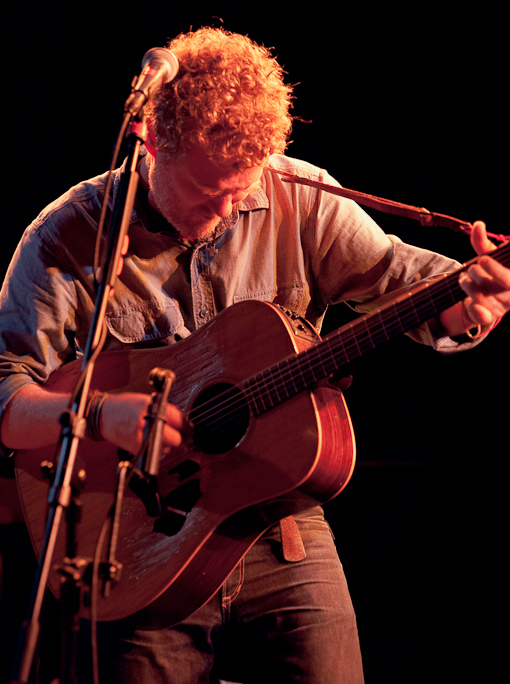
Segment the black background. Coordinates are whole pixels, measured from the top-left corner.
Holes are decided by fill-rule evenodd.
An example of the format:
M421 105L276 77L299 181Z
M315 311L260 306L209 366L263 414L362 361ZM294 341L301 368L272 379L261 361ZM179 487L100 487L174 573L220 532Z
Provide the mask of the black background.
M3 273L24 228L44 206L76 182L106 170L130 83L146 50L185 30L215 23L271 47L296 85L294 114L312 123L296 122L288 153L328 169L345 186L473 221L481 217L493 232L510 234L506 213L508 134L506 124L507 42L502 4L412 0L386 3L291 2L251 3L205 2L182 5L154 0L149 4L114 2L11 4L4 14L3 228L0 267ZM506 594L504 564L507 443L504 430L508 428L508 356L509 322L505 320L482 346L456 357L443 358L403 337L356 364L353 384L346 394L358 441L358 464L349 487L326 508L345 568L357 614L368 684L393 683L500 682L502 658L501 612ZM443 229L427 229L404 219L373 214L387 232L464 261L473 255L467 236ZM2 622L13 633L23 588L8 605L4 596ZM333 310L327 322L328 329L346 320L342 311ZM12 573L13 553L5 573Z

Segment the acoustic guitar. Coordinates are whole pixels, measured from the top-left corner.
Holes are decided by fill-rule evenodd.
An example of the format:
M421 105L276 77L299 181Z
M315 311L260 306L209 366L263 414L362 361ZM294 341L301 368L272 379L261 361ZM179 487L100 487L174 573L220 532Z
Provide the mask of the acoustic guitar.
M123 573L107 596L103 591L97 598L97 614L100 621L128 618L144 625L175 624L193 613L214 594L241 558L269 526L288 515L335 497L349 482L355 463L354 433L342 392L327 380L348 375L350 363L367 352L430 319L465 296L457 281L464 265L460 270L417 285L373 312L363 316L321 339L306 320L273 304L252 300L231 306L185 340L165 348L100 353L91 386L105 391L152 391L148 378L153 367L171 368L177 375L168 400L181 408L194 424L193 434L161 460L156 486L163 508L157 515L149 514L140 494L127 487L121 509L117 558ZM76 538L78 556L90 560L97 551L99 532L111 509L118 483L119 452L111 444L83 439L80 444L75 472L86 471L86 481L80 494L81 512ZM15 461L18 488L34 549L39 554L43 540L49 484L40 463L54 460L54 447L16 453ZM80 371L79 362L72 362L51 376L46 386L50 391L72 391ZM490 255L510 267L510 243L505 243ZM57 563L66 553L65 524L59 535L54 558ZM53 593L59 594L61 574L55 570L48 581ZM81 614L89 614L85 603Z

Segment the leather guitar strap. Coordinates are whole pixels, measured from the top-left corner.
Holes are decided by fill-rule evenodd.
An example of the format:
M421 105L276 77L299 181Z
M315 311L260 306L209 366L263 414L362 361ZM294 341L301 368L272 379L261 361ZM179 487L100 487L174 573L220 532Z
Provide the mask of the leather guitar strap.
M426 208L413 206L361 192L341 187L334 186L269 168L282 176L283 182L291 182L305 185L356 201L358 203L383 212L420 221L423 226L439 226L453 229L469 234L472 227L470 223L450 216L430 211Z

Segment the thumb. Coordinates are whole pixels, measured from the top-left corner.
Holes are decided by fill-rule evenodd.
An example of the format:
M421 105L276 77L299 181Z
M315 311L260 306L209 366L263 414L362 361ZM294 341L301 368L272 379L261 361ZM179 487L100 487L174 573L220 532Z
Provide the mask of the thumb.
M484 254L493 250L496 249L496 245L487 237L486 224L482 221L476 221L473 225L473 229L470 238L472 247L478 255Z

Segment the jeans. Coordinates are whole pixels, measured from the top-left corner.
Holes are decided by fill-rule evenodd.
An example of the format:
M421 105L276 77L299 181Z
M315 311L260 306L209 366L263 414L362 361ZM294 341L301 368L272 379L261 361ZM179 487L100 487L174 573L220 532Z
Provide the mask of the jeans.
M288 562L282 559L279 525L272 527L252 548L227 579L222 589L194 614L174 627L158 630L140 630L113 623L100 623L98 634L101 684L204 684L225 679L250 684L291 684L362 684L363 676L356 621L345 578L330 531L319 507L297 518L307 557L299 562ZM89 668L82 663L79 668L81 684L91 684Z

